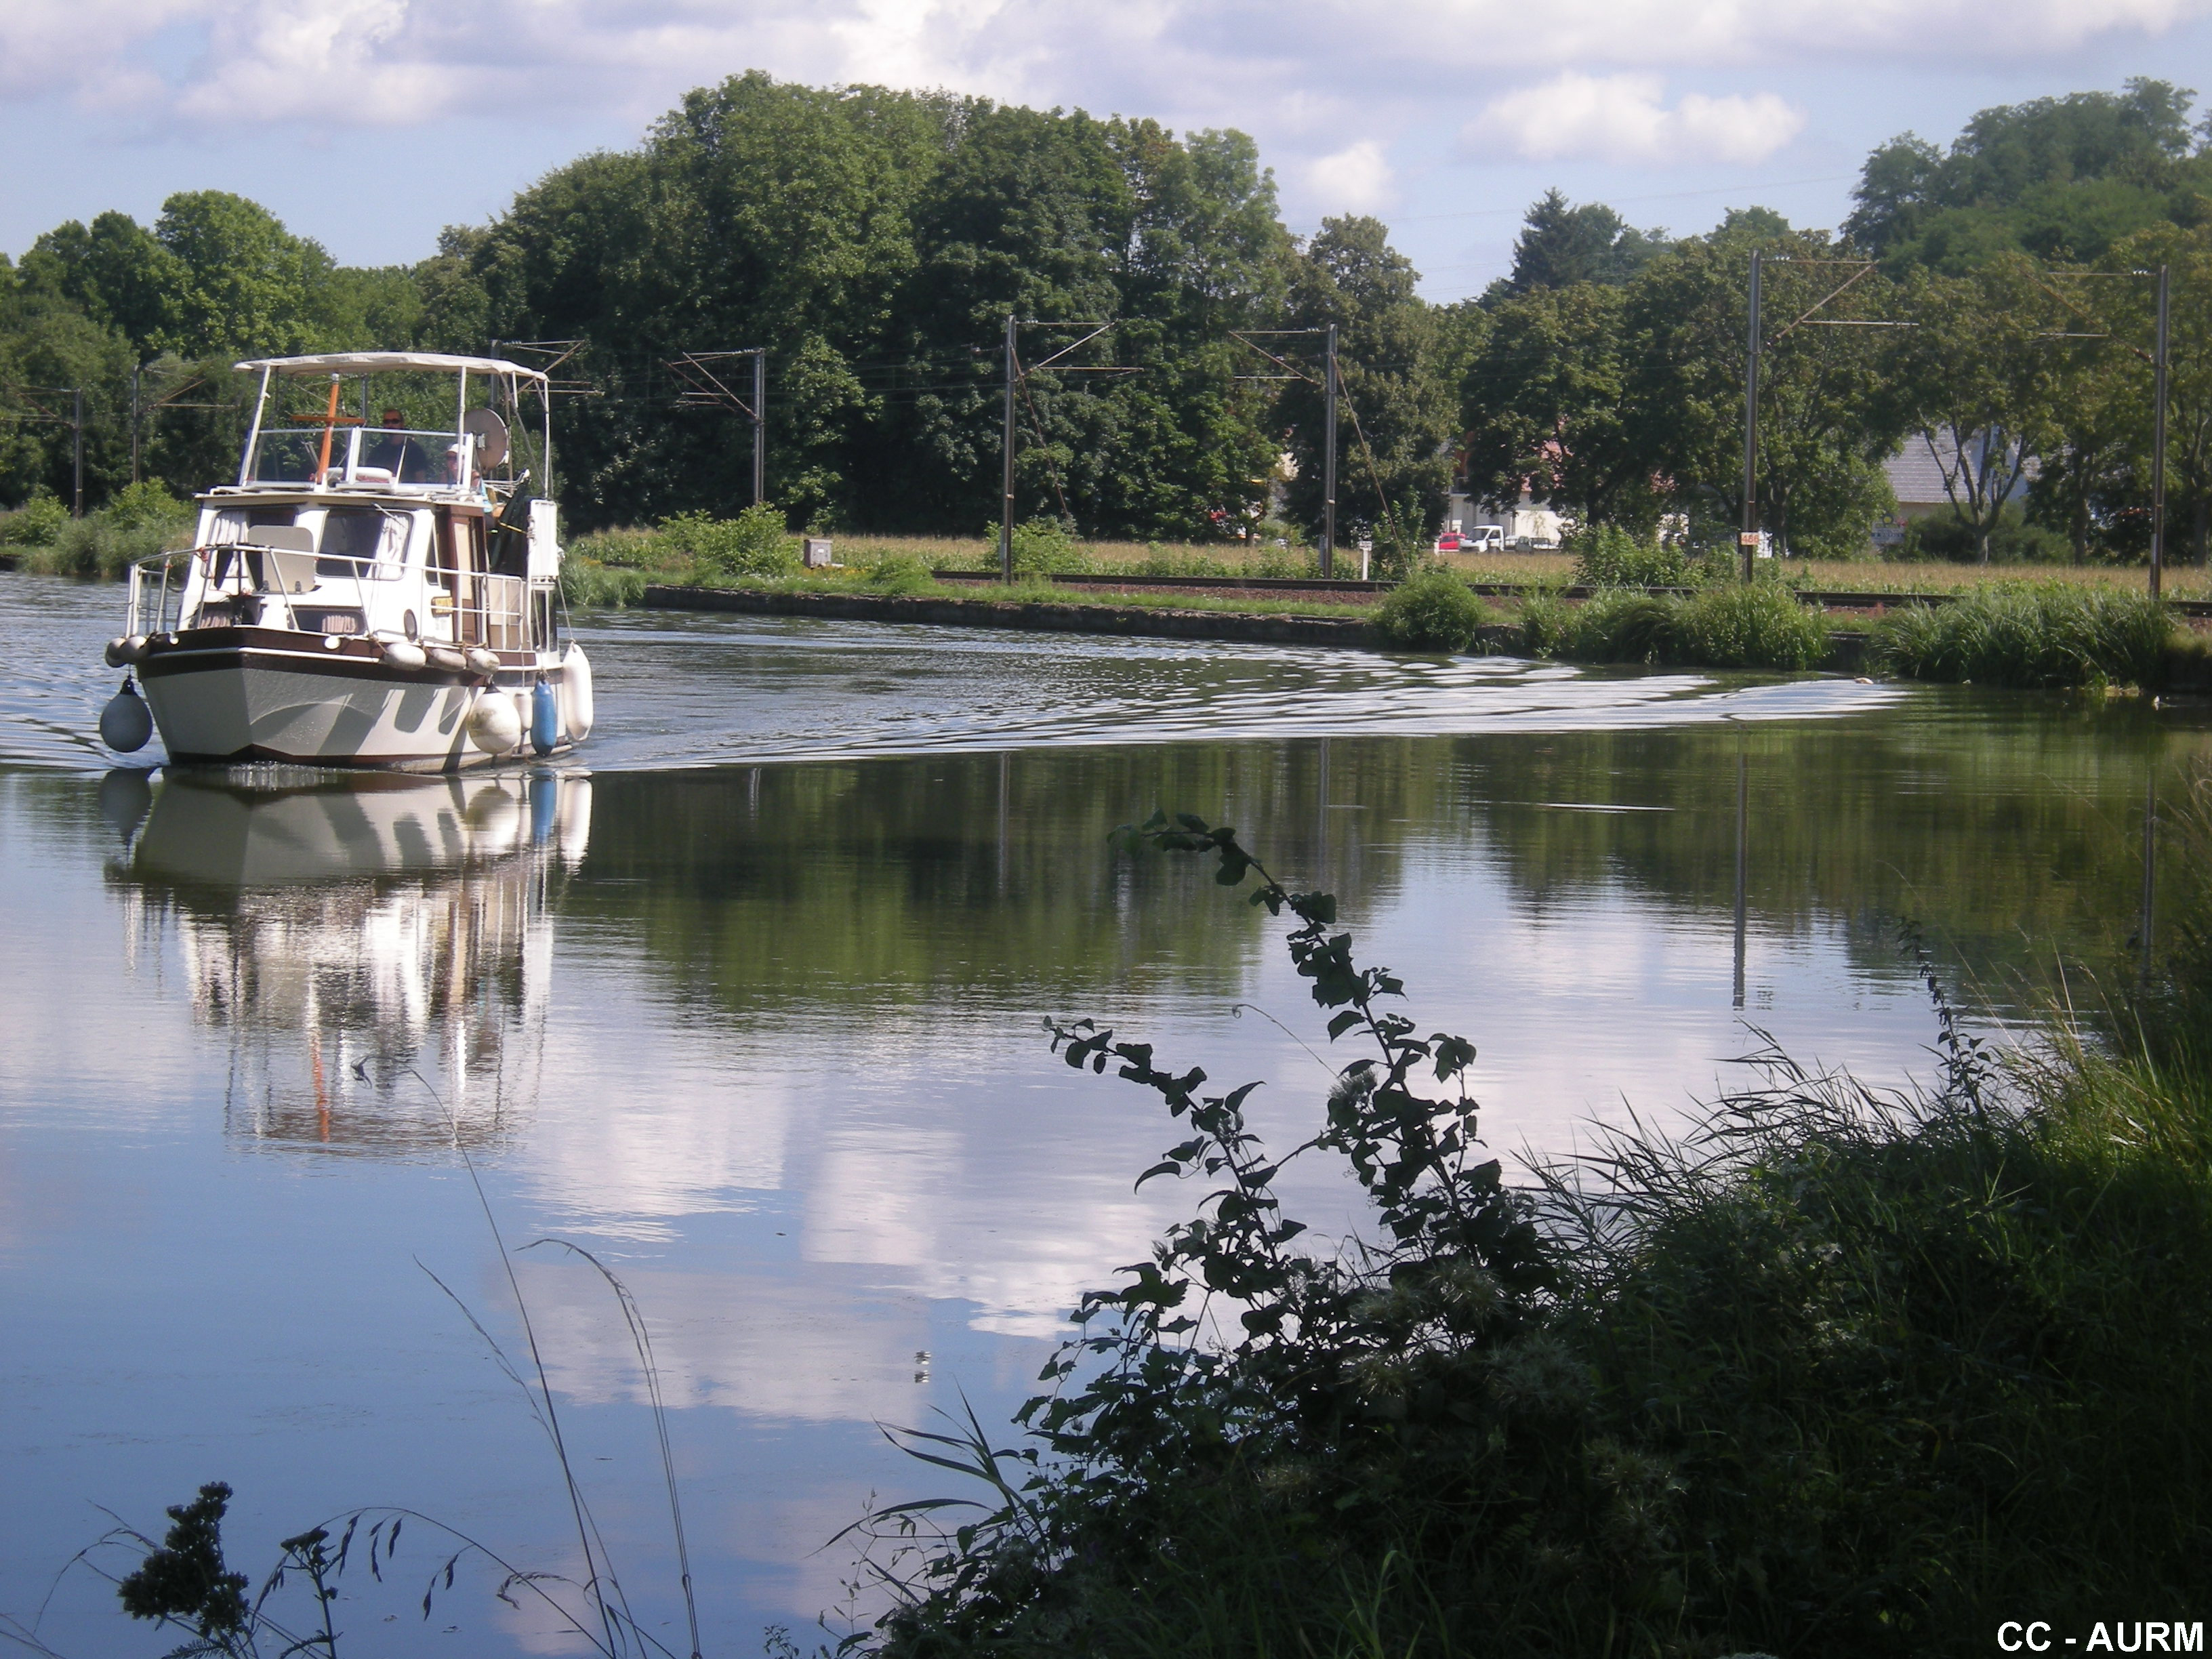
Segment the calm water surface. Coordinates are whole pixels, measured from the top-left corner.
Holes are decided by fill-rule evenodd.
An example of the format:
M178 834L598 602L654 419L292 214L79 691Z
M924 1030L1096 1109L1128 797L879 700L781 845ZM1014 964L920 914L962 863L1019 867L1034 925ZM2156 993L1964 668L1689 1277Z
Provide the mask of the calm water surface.
M1337 890L1364 951L1404 972L1419 1018L1473 1036L1493 1144L1558 1154L1629 1111L1678 1121L1765 1030L1795 1054L1894 1081L1925 1066L1930 1021L1897 934L1908 919L1995 1028L2031 1022L2060 976L2119 971L2138 948L2147 799L2209 744L2203 714L1817 680L1770 684L1299 650L632 615L592 626L603 720L578 769L447 781L113 771L87 737L117 676L97 667L117 592L0 574L0 1613L28 1621L66 1560L120 1515L147 1528L205 1480L234 1485L233 1561L258 1575L280 1538L357 1504L405 1504L486 1540L523 1567L574 1570L556 1471L524 1404L454 1302L514 1344L514 1307L455 1142L465 1148L510 1243L557 1237L600 1255L637 1294L659 1348L710 1653L757 1652L770 1623L804 1637L841 1598L850 1550L822 1546L869 1504L953 1489L887 1448L878 1430L972 1402L989 1423L1024 1397L1079 1291L1142 1252L1188 1195L1130 1180L1172 1136L1133 1090L1067 1071L1042 1042L1041 1015L1096 1013L1222 1079L1267 1077L1262 1121L1288 1138L1310 1122L1325 1074L1261 1009L1318 1043L1310 1007L1267 923L1188 868L1109 853L1105 831L1161 804L1236 822L1287 877ZM519 1270L589 1494L640 1618L680 1647L681 1620L642 1387L617 1308L589 1268L541 1249ZM481 1570L420 1616L437 1548L410 1530L392 1589L349 1575L340 1620L354 1653L578 1651L544 1614L499 1603ZM40 1629L64 1654L154 1655L174 1644L115 1616L111 1589L81 1567L61 1578ZM1327 1232L1352 1219L1344 1186L1319 1166L1290 1182L1294 1205Z

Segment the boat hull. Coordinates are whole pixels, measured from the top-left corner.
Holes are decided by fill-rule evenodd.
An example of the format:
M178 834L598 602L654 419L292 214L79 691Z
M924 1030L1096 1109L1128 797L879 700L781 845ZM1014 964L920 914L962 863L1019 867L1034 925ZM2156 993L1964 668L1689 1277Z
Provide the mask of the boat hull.
M189 632L152 643L137 669L143 693L173 763L227 764L264 762L335 767L440 771L532 758L526 740L503 753L486 752L471 739L468 718L481 697L521 694L526 702L530 664L518 662L508 675L488 677L428 666L414 670L384 662L373 642L348 641L338 649L323 649L315 636L285 636L272 630L216 629L203 639ZM564 735L555 753L573 748Z

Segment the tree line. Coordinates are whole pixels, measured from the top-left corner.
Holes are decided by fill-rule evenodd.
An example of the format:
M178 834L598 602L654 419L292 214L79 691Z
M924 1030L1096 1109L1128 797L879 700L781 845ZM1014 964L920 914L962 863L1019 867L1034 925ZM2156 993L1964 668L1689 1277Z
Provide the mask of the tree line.
M212 191L173 196L150 228L114 211L57 228L0 270L0 501L72 491L74 388L84 389L83 470L88 506L140 473L184 494L223 474L240 429L238 357L323 349L569 350L556 422L564 507L580 528L735 507L750 499L750 432L732 410L684 407L672 361L690 350L768 349L769 490L796 524L973 535L998 514L1004 318L1024 318L1016 509L1099 535L1212 540L1252 523L1283 471L1293 520L1318 523L1322 423L1318 330L1338 328L1342 377L1340 519L1405 542L1432 533L1453 487L1502 503L1529 492L1584 521L1725 537L1740 514L1745 288L1753 248L1767 264L1760 490L1763 520L1797 552L1855 552L1891 505L1881 462L1932 438L1956 475L1959 533L1974 551L2008 534L2021 475L2029 516L2083 556L2138 553L2147 535L2148 284L2072 272L2172 267L2175 338L2169 498L2176 522L2201 557L2212 498L2212 133L2189 122L2191 94L2155 81L1982 112L1945 152L1908 134L1872 154L1838 232L1800 230L1764 209L1734 210L1711 233L1674 238L1553 193L1530 209L1509 276L1476 300L1431 305L1380 221L1347 216L1294 237L1251 139L939 94L793 85L754 72L690 94L632 149L585 155L539 179L489 225L448 228L434 255L410 267L345 268L252 201Z

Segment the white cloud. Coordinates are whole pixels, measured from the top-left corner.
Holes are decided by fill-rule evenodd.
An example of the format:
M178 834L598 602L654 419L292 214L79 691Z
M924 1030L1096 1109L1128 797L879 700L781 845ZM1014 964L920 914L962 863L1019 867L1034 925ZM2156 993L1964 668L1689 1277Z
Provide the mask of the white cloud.
M1394 175L1380 140L1366 139L1310 162L1304 170L1308 194L1323 211L1365 213L1389 204Z
M1671 110L1662 104L1663 83L1657 75L1629 72L1599 77L1572 70L1492 101L1464 131L1465 143L1474 153L1504 153L1534 161L1596 161L1655 165L1717 161L1751 164L1764 161L1795 137L1805 124L1805 117L1771 93L1715 97L1690 93Z
M2212 14L2212 0L2021 0L1992 31L1987 6L1965 0L1406 0L1384 9L1360 0L7 0L0 7L0 100L63 96L137 123L249 130L275 123L392 129L467 113L641 128L687 88L754 67L790 79L948 88L1004 100L1153 116L1177 128L1235 125L1255 135L1281 173L1292 217L1380 204L1393 185L1392 153L1410 135L1462 118L1466 88L1493 86L1501 64L1541 88L1508 94L1496 107L1508 152L1528 157L1630 156L1650 163L1757 161L1788 142L1802 118L1771 93L1686 95L1667 107L1651 76L1674 71L1759 73L1817 63L1948 72L1966 52L1980 64L2066 60L2106 36L2148 35Z

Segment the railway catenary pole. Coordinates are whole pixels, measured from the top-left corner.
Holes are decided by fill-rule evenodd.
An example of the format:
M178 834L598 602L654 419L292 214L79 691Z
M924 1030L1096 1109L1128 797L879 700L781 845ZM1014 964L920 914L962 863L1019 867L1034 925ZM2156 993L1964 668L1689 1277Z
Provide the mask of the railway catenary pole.
M1751 581L1754 572L1753 562L1759 541L1757 492L1757 434L1761 297L1762 256L1758 249L1752 250L1749 281L1742 513L1739 553L1741 580Z
M2157 271L2154 374L2154 455L2152 491L2152 531L2148 589L2154 601L2160 597L2164 547L2169 362L2169 319L2170 268L2161 264Z
M1002 440L1002 489L999 532L1000 577L1008 585L1013 581L1012 523L1015 494L1015 397L1017 383L1017 319L1011 310L1006 318L1004 345L1005 374Z
M1325 372L1323 539L1321 552L1321 575L1324 580L1333 577L1336 534L1339 378L1337 357L1338 325L1331 322L1326 330Z
M766 349L763 348L753 353L753 422L752 494L753 504L757 507L765 501L765 433Z

